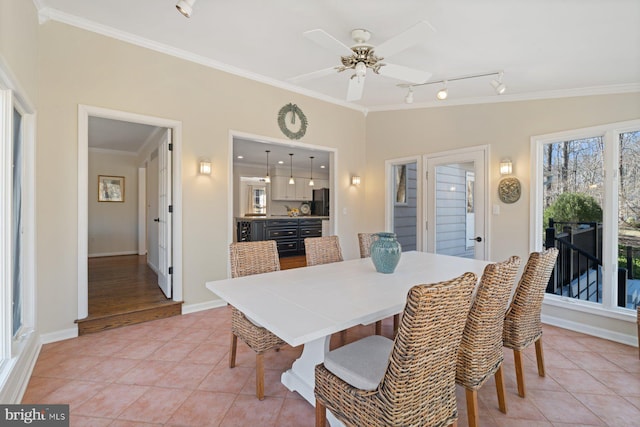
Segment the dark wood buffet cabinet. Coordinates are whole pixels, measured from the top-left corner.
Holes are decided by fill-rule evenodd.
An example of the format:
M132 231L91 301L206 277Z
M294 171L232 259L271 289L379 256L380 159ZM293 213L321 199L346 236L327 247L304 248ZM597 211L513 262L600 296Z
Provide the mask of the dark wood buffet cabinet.
M266 218L238 218L236 222L237 230L237 242L248 241L275 240L277 244L279 255L282 256L299 255L304 254L304 239L308 237L318 237L322 236L322 217L291 217L282 219Z

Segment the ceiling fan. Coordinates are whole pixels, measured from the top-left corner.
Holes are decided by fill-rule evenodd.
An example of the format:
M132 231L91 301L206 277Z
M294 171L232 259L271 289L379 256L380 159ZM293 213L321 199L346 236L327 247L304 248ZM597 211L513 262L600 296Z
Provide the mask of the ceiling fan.
M427 21L421 21L405 31L376 46L367 43L372 34L364 29L355 29L350 33L355 44L349 47L320 28L302 33L305 37L323 47L341 56L341 65L316 71L291 78L291 82L296 83L324 76L336 72L351 70L355 72L350 78L347 94L347 101L356 101L362 98L365 77L368 69L371 69L374 73L404 81L417 84L425 83L431 76L430 72L415 69L386 62L384 59L423 41L425 37L435 30Z

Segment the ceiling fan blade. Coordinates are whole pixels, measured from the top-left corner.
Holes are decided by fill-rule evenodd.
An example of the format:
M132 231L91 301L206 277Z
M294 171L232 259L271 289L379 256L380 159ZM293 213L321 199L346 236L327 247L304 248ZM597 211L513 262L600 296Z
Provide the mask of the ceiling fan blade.
M321 29L316 29L314 30L310 30L303 33L303 36L323 47L339 55L344 56L350 56L354 53L349 47Z
M377 56L385 58L391 56L425 40L431 33L436 31L434 27L427 21L421 21L416 24L405 31L380 44L374 49Z
M290 82L295 84L301 82L321 77L332 74L338 72L334 66L329 68L323 69L308 73L292 77L287 79Z
M386 64L379 69L379 73L381 75L416 84L424 83L431 77L432 73L407 67L394 64Z
M362 97L364 85L365 77L355 77L350 79L348 88L347 97L346 101L356 101L361 99Z

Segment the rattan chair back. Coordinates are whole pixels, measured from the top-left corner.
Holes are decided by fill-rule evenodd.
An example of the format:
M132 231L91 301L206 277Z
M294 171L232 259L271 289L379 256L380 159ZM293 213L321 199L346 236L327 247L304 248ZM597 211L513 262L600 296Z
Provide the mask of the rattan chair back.
M334 236L325 236L321 237L307 238L304 240L305 246L306 266L310 266L343 261L343 258L338 236L332 235Z
M371 256L370 250L372 243L378 239L377 233L358 233L358 236L360 255L361 258L367 258Z
M333 374L322 363L315 367L316 425L322 425L326 408L345 424L351 426L448 426L457 420L455 373L457 352L471 302L471 296L478 279L474 273L466 273L461 276L448 281L430 285L416 285L410 289L399 329L394 341L386 372L377 389L372 391L364 391L353 387Z
M272 240L267 241L245 242L239 242L230 244L230 252L231 274L233 278L276 271L280 270L279 258L277 248L276 241Z
M478 389L499 368L504 358L502 337L504 318L521 261L519 257L514 256L505 261L488 265L484 271L468 316L459 349L456 374L456 382L468 389Z
M456 419L457 415L455 380L456 356L471 303L471 295L477 281L476 274L467 273L452 280L432 285L416 285L409 291L405 308L394 343L387 371L379 387L381 402L387 402L389 406L385 414L386 419L377 421L376 425L448 425L443 421Z
M545 291L555 264L559 251L555 248L550 248L542 252L535 252L530 254L522 276L517 286L510 306L506 314L504 323L503 342L504 346L516 350L522 350L542 336L541 309Z

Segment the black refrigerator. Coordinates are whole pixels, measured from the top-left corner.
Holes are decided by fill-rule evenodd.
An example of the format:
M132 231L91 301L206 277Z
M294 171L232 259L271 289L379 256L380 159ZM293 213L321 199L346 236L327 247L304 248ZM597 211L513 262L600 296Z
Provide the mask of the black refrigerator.
M311 214L317 216L329 216L329 189L325 188L313 190L313 195L311 207Z

